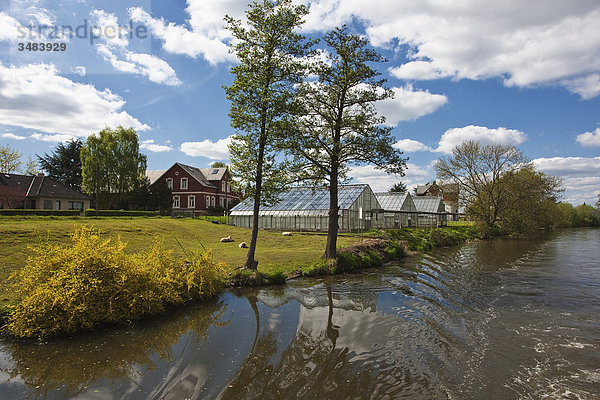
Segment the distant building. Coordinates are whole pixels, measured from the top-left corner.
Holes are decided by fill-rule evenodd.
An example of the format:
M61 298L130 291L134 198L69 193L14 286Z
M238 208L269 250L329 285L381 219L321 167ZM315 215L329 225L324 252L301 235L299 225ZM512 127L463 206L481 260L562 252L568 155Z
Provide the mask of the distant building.
M228 168L198 168L176 162L170 169L159 171L147 171L146 174L152 187L164 181L171 188L173 197L173 212L188 212L194 215L204 214L210 207L221 207L226 211L229 207L230 203L235 200L239 200L239 196L231 190L231 179Z
M448 214L444 203L442 197L426 196L414 196L413 200L418 212L418 221L417 223L419 227L438 227L447 226L447 222Z
M383 228L396 229L408 227L417 227L418 217L417 209L413 201L413 197L408 192L396 193L384 192L386 193L377 193L375 194L382 208L382 218L378 218L378 227Z
M259 228L281 230L308 231L327 231L329 218L329 190L322 188L293 188L279 195L279 200L276 204L269 206L261 206L259 214ZM360 229L369 229L376 224L375 218L378 218L381 207L369 185L360 184L358 185L345 185L339 186L338 200L339 212L338 224L340 232L356 231ZM230 210L230 220L232 225L248 228L252 227L253 207L253 199L247 199Z
M445 211L449 213L451 220L458 220L459 214L459 185L454 183L444 184L439 184L434 180L432 183L428 183L424 185L418 185L415 191L416 197L429 196L437 197L441 195L445 207Z
M90 198L86 195L78 191L72 189L44 175L31 176L15 174L3 174L0 174L0 208L38 209L57 210L78 210L82 212L90 207Z

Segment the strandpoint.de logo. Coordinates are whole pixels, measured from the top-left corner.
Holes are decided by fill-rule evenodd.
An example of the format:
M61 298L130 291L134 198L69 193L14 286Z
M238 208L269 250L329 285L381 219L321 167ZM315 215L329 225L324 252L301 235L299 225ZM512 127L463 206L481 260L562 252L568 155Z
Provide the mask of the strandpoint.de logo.
M146 26L142 24L134 24L131 19L127 25L112 25L100 26L89 23L88 19L84 19L83 23L75 26L71 25L37 25L31 24L26 26L22 25L17 26L17 40L39 41L46 40L63 40L76 38L81 39L87 39L91 45L103 38L109 40L129 38L146 39L148 36L148 30Z

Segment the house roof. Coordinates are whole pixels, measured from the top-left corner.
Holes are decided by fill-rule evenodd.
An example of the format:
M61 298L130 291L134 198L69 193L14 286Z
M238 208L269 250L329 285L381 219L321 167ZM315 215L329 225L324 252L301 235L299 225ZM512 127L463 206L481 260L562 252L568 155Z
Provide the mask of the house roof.
M89 199L87 195L72 189L44 175L32 176L13 174L0 174L0 185L16 188L26 197L39 197L62 198L78 199L82 200Z
M393 193L385 192L383 193L375 193L376 197L384 211L417 211L413 202L413 197L408 192L398 193Z
M443 203L442 197L430 196L423 196L419 197L413 197L413 201L418 211L418 212L429 213L445 212L445 207Z
M207 180L211 181L216 180L221 180L225 174L228 168L224 167L222 168L204 168L200 169L201 172Z
M279 200L276 204L269 206L261 206L260 215L308 215L315 216L328 215L329 209L329 190L325 188L315 188L300 187L293 188L279 195ZM350 208L358 198L366 189L370 189L368 185L364 184L357 185L343 185L338 187L338 198L339 212ZM254 200L249 198L240 203L231 209L231 215L251 215L253 211Z
M146 172L146 176L149 180L151 185L152 184L155 183L166 171L167 170L147 170Z

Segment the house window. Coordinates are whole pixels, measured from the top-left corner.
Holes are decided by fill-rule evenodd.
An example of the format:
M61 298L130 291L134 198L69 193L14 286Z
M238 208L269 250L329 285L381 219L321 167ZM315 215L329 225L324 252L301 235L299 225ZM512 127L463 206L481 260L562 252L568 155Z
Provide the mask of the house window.
M213 206L214 208L215 204L215 196L212 196L211 199L211 206Z
M168 188L172 190L173 188L173 179L171 178L166 178L166 181Z
M180 208L180 196L173 196L173 208Z
M228 194L231 190L231 188L229 182L227 182L226 185L226 191Z
M190 195L189 197L188 195L188 208L195 208L195 197L194 195Z
M206 198L206 208L210 207L210 196L207 195Z
M222 181L222 192L225 192L226 190L226 182L224 181Z
M82 211L83 209L83 202L73 201L69 201L68 206L69 206L69 210L77 210Z
M61 210L61 202L60 200L56 200L55 205L56 205L55 208L57 210Z
M186 178L181 178L180 187L183 190L188 189L188 179Z
M44 200L43 203L43 208L46 209L51 209L53 208L52 201L53 200Z

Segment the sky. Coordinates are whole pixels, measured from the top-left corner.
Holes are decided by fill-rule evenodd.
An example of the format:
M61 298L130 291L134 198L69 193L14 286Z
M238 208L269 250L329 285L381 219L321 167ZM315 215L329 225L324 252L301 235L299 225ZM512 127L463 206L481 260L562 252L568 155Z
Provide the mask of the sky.
M565 189L562 200L576 204L595 203L600 193L600 2L596 0L506 0L495 2L484 0L343 0L294 0L311 7L301 31L310 37L322 36L335 27L347 24L353 32L362 35L387 61L375 66L396 96L377 105L377 109L393 129L395 144L409 159L405 177L384 174L368 165L354 165L350 172L353 182L370 184L374 191L385 191L400 179L410 188L435 180L434 162L464 140L516 145L541 171L563 178ZM234 80L230 70L237 60L229 50L231 36L223 24L225 14L243 20L248 0L0 0L0 144L19 150L25 159L52 152L60 141L86 137L104 128L120 126L136 128L150 170L168 169L175 161L203 168L215 161L229 162L227 145L233 132L228 115L230 105L222 88ZM51 51L34 51L27 43L55 43Z

